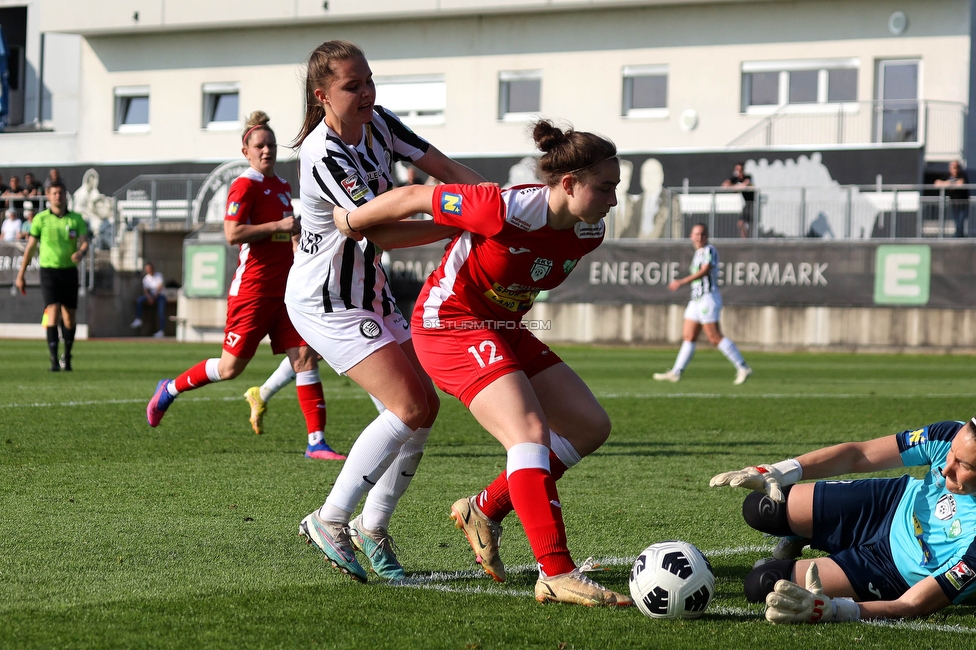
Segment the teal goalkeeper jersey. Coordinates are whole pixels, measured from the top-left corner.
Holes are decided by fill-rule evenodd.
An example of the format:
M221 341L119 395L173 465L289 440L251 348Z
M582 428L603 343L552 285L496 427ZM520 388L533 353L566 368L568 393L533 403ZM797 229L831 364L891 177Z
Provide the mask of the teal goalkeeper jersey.
M922 480L910 479L894 514L889 538L893 559L897 568L910 586L929 576L934 576L948 598L954 602L960 602L976 591L976 498L972 495L957 495L947 491L942 473L953 438L963 426L962 422L945 421L897 434L897 441L902 460L906 467L929 465L930 469Z

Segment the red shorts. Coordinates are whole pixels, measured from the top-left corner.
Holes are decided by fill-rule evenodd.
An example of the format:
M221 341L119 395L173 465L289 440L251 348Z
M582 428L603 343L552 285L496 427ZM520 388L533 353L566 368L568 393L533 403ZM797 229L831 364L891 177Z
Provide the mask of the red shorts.
M548 368L562 362L558 355L526 329L464 329L442 328L430 329L418 328L413 330L414 348L422 365L437 386L447 393L459 399L466 407L481 390L503 375L520 371L531 377Z
M228 302L223 349L238 358L251 359L265 336L270 336L273 354L281 354L287 349L305 345L304 341L295 329L290 320L282 297L248 297L229 297Z

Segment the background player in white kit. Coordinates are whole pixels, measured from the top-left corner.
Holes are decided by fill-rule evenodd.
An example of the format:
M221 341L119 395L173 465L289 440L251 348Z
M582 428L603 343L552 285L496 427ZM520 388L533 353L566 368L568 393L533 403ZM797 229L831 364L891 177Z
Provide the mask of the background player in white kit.
M479 174L451 160L403 125L396 116L374 104L376 97L371 71L363 52L352 43L331 40L318 47L309 57L306 81L306 117L295 143L300 145L300 190L302 210L302 234L286 289L285 303L295 328L337 373L345 374L387 407L358 437L324 505L303 519L299 532L322 551L333 565L357 580L366 582L366 573L353 554L353 545L365 554L377 575L397 580L404 576L387 531L393 511L416 471L440 404L435 389L417 360L408 324L395 305L376 245L388 248L432 242L456 233L456 229L422 221L387 226L370 232L371 241L347 239L336 228L331 215L337 205L351 210L394 187L393 163L407 159L426 173L449 182L482 183ZM351 522L353 513L368 491L362 514Z
M695 248L695 253L690 269L690 276L670 282L668 286L672 292L687 284L692 286L691 299L684 314L683 341L673 368L665 373L654 373L653 378L659 381L677 382L694 355L697 338L703 329L711 343L716 346L737 369L734 384L739 385L747 380L753 371L745 362L734 342L722 334L719 322L722 306L722 300L718 288L719 255L715 247L708 243L708 230L705 224L698 223L692 227L690 238Z

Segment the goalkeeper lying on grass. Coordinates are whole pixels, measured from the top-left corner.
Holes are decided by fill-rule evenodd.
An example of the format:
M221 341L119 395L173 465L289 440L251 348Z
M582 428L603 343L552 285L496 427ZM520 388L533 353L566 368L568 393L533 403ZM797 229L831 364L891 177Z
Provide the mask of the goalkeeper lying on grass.
M846 443L818 450L781 462L720 474L711 479L710 486L744 487L754 490L742 504L745 522L759 531L782 537L771 559L759 562L745 579L745 593L750 602L766 601L766 618L773 623L847 622L861 619L923 616L965 599L976 589L976 417L966 423L947 421L864 442ZM802 478L815 479L903 467L931 466L921 481L910 476L795 484ZM812 560L797 559L806 544L831 556Z

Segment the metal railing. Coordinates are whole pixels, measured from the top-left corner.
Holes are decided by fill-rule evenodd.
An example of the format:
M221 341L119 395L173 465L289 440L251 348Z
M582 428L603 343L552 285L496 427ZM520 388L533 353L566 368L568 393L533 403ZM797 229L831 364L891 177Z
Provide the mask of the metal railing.
M116 232L133 229L140 224L145 224L151 228L157 227L161 222L180 223L188 230L195 226L194 219L196 212L196 196L209 174L180 174L178 175L140 175L112 194L115 201L115 220Z
M831 239L976 237L976 184L955 186L917 185L839 185L800 187L755 187L751 201L739 190L720 187L698 187L664 188L658 198L650 201L653 213L640 214L639 206L647 204L647 197L631 197L632 205L619 205L607 216L608 236L614 238L687 238L694 223L706 223L712 238L822 238ZM973 194L973 199L957 197L968 192Z
M961 158L963 153L965 124L968 108L964 103L934 100L879 100L872 101L825 104L788 104L781 107L729 143L733 147L745 147L861 145L883 143L914 143L925 144L927 156Z

